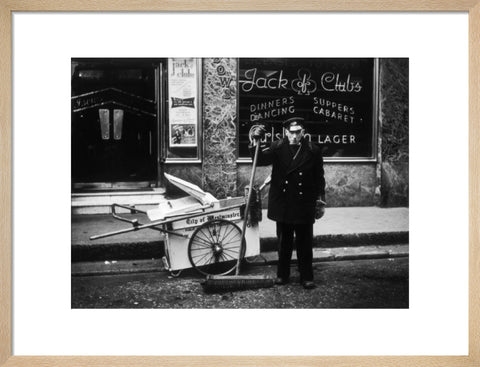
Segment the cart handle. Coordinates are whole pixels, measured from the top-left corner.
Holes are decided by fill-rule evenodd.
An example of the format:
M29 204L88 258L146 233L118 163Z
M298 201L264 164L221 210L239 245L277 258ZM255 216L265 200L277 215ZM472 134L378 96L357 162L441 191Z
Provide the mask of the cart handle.
M95 235L90 237L90 240L95 240L107 237L115 236L115 235L127 233L147 228L174 235L186 238L190 238L188 236L180 233L178 233L161 228L155 227L159 225L159 223L153 224L155 225L149 224L141 224L137 223L133 228L128 228L116 231L106 233L99 235Z
M89 240L94 240L98 239L112 236L123 233L127 233L133 231L140 230L138 229L148 228L162 232L183 237L188 238L188 236L171 231L161 228L157 227L157 225L161 225L163 223L159 223L154 226L150 226L142 224L136 219L131 220L120 216L116 213L116 207L123 208L129 210L132 214L135 213L147 214L147 212L135 208L130 206L122 205L113 203L111 206L112 210L112 216L118 220L132 224L133 228L130 228L117 231L109 232L104 234L91 236Z
M116 212L116 207L123 208L131 211L129 212L133 214L137 213L146 214L146 211L144 211L137 209L133 207L117 204L116 205L115 203L111 205L112 212L112 216L117 219L131 224L135 227L139 225L138 219L129 219L119 216Z
M214 214L219 212L226 211L232 209L241 207L246 204L238 204L236 205L230 206L214 210L207 213L203 211L203 212L191 214L187 214L179 217L172 218L168 220L155 221L151 223L145 224L141 224L137 222L133 226L133 228L128 228L120 230L99 235L90 236L90 240L94 240L98 239L131 232L135 231L149 228L155 230L187 238L189 236L166 230L162 228L158 228L158 226L163 225L177 221L190 218L198 217L207 214ZM133 223L129 219L122 218L131 223ZM121 205L115 204L113 204L119 206ZM125 207L128 209L130 207Z

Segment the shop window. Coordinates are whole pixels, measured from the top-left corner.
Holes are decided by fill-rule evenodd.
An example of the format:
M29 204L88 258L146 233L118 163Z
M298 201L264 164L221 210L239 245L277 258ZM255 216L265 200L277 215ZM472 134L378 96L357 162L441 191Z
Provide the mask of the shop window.
M255 58L241 58L239 62L239 159L248 159L249 130L256 125L264 125L267 131L266 142L282 139L283 133L281 122L290 117L297 116L305 118L307 138L321 147L326 161L375 161L377 152L377 76L378 72L377 61L371 58L275 58L269 59Z

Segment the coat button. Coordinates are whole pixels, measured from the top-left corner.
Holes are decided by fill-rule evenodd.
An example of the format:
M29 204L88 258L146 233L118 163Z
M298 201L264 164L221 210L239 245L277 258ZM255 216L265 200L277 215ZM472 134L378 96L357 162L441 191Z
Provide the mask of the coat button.
M303 192L299 192L300 195L303 195Z
M286 189L283 189L283 192L286 192Z
M287 181L286 179L285 184L288 184L288 180Z
M299 172L299 174L301 177L303 173L301 172Z
M301 181L300 183L298 183L299 186L303 186L302 185Z

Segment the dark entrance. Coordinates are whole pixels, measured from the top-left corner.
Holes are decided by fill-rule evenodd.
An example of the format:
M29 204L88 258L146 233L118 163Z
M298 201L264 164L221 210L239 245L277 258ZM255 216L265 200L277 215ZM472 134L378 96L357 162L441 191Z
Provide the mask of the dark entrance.
M76 191L88 189L118 189L155 187L157 183L157 157L159 153L159 107L162 63L158 60L98 59L72 59L72 96L71 113L72 135L72 185Z

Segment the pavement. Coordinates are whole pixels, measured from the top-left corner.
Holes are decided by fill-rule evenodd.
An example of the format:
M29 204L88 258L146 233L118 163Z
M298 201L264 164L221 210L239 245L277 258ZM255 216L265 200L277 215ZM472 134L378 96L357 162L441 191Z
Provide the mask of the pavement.
M352 207L341 207L339 208L327 208L325 216L314 224L314 261L327 261L395 257L408 257L408 241L409 237L408 226L409 212L408 208ZM91 241L91 236L132 227L128 224L117 220L110 215L72 215L72 275L157 271L164 268L160 259L163 255L163 235L156 230L146 229ZM263 210L263 220L259 223L261 255L248 261L260 264L273 263L277 262L276 247L277 242L275 222L268 219L265 210ZM130 218L138 218L142 223L148 223L148 219L137 215ZM124 218L130 216L123 214Z

